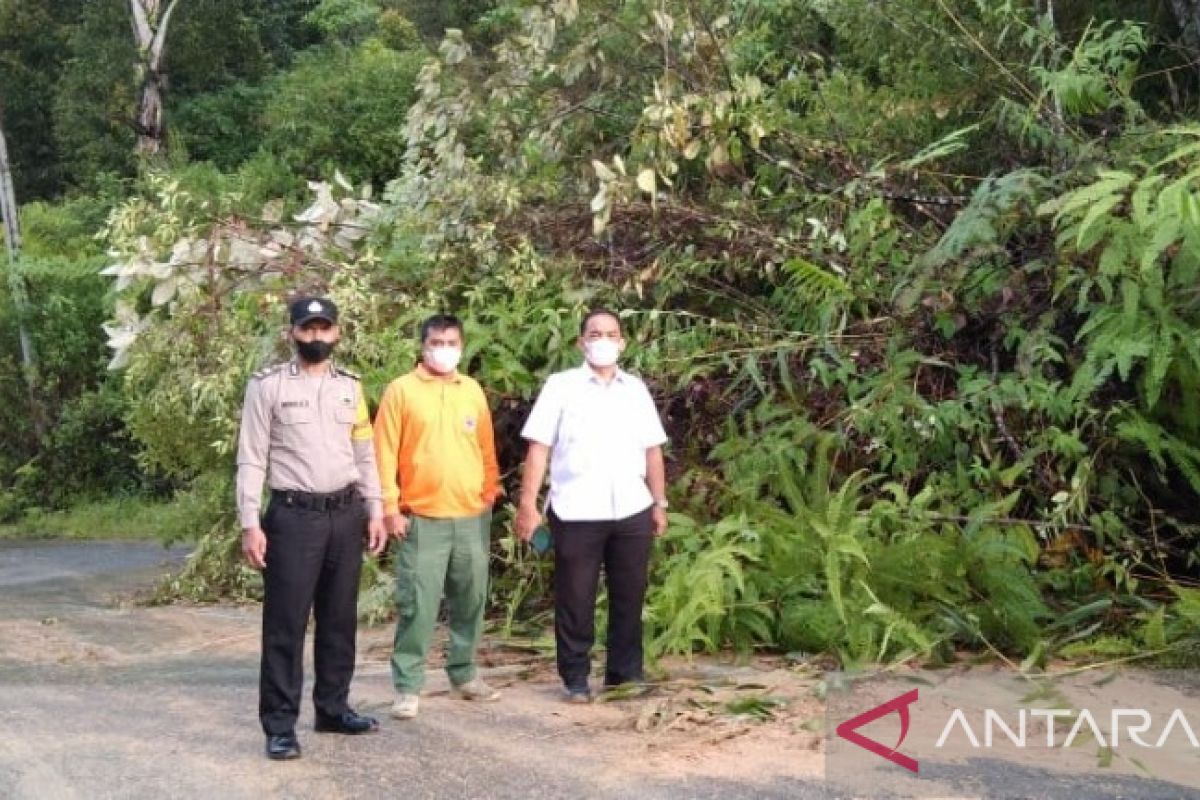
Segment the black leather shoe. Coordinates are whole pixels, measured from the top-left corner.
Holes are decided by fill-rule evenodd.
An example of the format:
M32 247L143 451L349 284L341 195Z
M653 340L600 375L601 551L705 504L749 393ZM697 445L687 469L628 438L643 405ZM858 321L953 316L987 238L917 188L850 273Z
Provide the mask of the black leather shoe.
M294 733L278 735L268 735L266 741L266 754L268 758L275 760L286 760L299 758L301 754L301 748Z
M321 714L317 714L314 727L315 732L354 735L378 731L379 722L373 717L358 714L350 709L340 715L335 717L329 717Z

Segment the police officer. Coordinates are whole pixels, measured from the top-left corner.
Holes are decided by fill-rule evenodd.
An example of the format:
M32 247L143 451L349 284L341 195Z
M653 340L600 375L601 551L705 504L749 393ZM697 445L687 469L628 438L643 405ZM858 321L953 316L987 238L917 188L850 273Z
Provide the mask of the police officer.
M303 645L310 609L315 615L314 669L315 731L358 735L377 730L377 720L351 711L347 702L354 667L358 588L365 534L371 554L380 554L387 541L369 417L358 378L329 361L339 335L337 306L323 297L303 297L291 303L289 336L297 352L294 360L258 371L247 385L238 448L237 499L244 555L254 567L265 571L259 713L266 740L266 755L272 759L298 758L301 752L295 733L303 681ZM266 513L259 518L264 479L272 491Z

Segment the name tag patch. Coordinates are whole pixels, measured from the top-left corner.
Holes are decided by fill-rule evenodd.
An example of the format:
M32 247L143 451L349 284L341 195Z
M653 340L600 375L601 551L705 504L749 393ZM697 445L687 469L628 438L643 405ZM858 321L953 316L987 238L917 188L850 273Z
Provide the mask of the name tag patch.
M294 400L292 401L281 401L280 405L283 408L308 407L309 403L307 400Z

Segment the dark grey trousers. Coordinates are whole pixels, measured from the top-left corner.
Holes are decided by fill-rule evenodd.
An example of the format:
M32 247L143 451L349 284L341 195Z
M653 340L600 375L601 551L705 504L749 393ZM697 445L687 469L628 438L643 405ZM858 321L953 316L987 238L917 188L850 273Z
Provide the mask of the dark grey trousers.
M267 735L292 733L298 716L303 684L303 646L310 611L315 617L313 702L318 715L334 718L348 709L348 693L354 669L357 619L357 597L367 517L365 505L360 499L330 511L291 507L274 496L262 521L268 542L265 568L259 711L262 728Z

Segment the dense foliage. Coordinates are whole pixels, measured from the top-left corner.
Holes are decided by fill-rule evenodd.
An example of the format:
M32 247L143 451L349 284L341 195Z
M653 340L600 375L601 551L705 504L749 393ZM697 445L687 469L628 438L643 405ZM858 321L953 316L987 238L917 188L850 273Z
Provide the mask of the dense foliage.
M1031 667L1053 656L1196 658L1200 652L1199 523L1200 463L1200 299L1200 129L1188 123L1200 102L1196 3L804 0L574 0L447 4L362 0L227 5L211 0L180 19L180 91L168 99L172 162L136 168L129 140L83 124L128 101L118 89L75 96L120 58L92 34L45 79L78 121L57 132L59 165L41 175L21 142L16 167L28 197L84 187L111 209L102 231L116 280L108 328L115 377L92 378L71 421L111 413L106 443L131 434L141 472L186 487L206 536L172 591L197 597L254 591L254 575L238 564L229 488L238 406L247 373L281 352L282 298L295 289L329 291L347 311L342 357L362 373L372 398L416 357L415 326L430 311L457 311L468 321L468 365L491 394L509 488L523 452L516 433L543 376L578 359L572 344L582 310L597 303L623 309L628 367L648 378L671 435L672 529L658 551L647 619L653 653L754 646L836 654L845 662L911 657L948 660L960 646L1020 657ZM498 514L495 601L509 633L543 621L547 566L516 545ZM235 64L204 48L186 49L223 15L257 58ZM63 48L120 11L97 5L46 45ZM377 615L391 603L386 571L367 573L363 609ZM20 469L54 470L53 444L41 443ZM6 413L20 413L20 381L12 379ZM90 205L62 213L65 231Z

